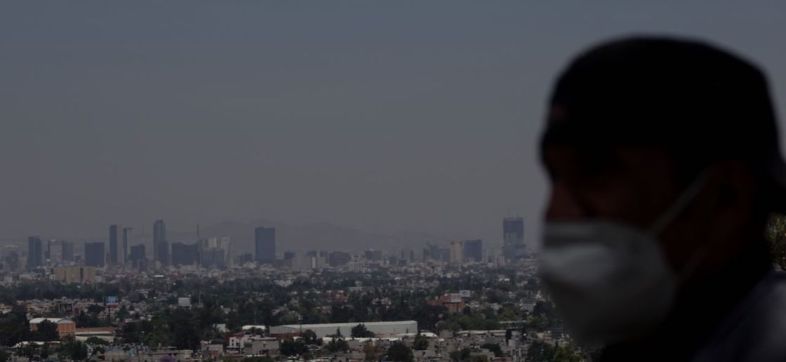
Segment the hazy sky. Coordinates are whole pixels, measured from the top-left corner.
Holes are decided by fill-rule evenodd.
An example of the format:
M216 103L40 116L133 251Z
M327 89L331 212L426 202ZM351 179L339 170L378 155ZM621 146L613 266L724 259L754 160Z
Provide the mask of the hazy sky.
M150 228L155 218L165 218L171 230L188 230L195 224L261 218L292 223L327 222L381 232L422 231L471 238L499 239L501 218L512 213L526 217L529 242L534 240L547 187L535 153L545 102L554 76L577 51L608 36L645 32L699 36L738 50L765 67L771 79L780 114L785 114L786 70L786 1L741 1L331 1L318 1L110 2L102 1L2 2L0 14L0 238L40 235L104 235L110 222Z

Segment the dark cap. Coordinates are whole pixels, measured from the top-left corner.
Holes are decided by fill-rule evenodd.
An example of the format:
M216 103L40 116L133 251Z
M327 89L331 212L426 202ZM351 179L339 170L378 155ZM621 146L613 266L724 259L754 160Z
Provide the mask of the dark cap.
M559 78L551 98L547 125L543 140L544 144L564 143L594 146L651 144L665 147L687 157L705 162L721 159L741 159L765 175L777 188L772 190L786 201L786 169L781 155L775 115L765 76L757 66L726 50L698 41L658 37L632 37L610 41L590 49L573 60Z

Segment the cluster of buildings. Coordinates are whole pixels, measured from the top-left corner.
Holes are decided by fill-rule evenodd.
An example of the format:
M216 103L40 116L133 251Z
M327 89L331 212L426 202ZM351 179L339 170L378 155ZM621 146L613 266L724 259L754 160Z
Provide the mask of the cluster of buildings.
M109 225L107 241L91 241L82 243L81 254L73 241L61 240L44 240L36 236L28 237L26 262L23 268L18 250L3 251L0 256L0 273L6 276L15 271L35 271L48 268L54 279L66 282L93 282L96 277L96 270L117 269L130 271L159 270L167 268L191 267L209 269L221 269L248 264L269 265L299 270L319 269L366 262L379 263L446 262L454 265L477 262L489 262L502 263L520 260L527 256L524 240L524 220L520 217L509 217L504 219L502 225L503 237L501 249L492 248L482 240L458 240L440 244L429 243L421 250L403 249L393 252L389 250L341 251L314 250L303 252L284 251L281 255L277 254L276 228L260 226L253 230L253 253L234 255L232 247L232 240L228 237L200 238L197 227L197 242L170 242L164 220L156 220L153 225L152 250L148 250L147 244L138 242L133 233L134 229L117 224Z
M44 268L56 268L59 280L75 280L74 273L84 272L93 273L92 269L102 269L106 268L132 270L140 270L187 266L195 266L205 268L228 268L233 262L230 237L199 238L195 243L169 242L165 221L157 220L153 223L152 250L148 250L147 245L143 242L137 242L133 234L133 228L115 224L109 226L107 241L88 241L80 244L82 253L74 251L79 249L74 241L62 240L44 240L37 236L28 237L26 257L14 249L4 252L0 261L0 272L27 271L35 271ZM247 260L239 257L240 261L255 261L259 263L272 263L276 261L276 235L275 228L259 227L254 230L255 240L255 254ZM26 263L19 263L24 258Z
M452 361L460 353L496 362L524 361L529 346L534 340L563 344L566 340L559 328L544 326L524 332L537 303L545 300L536 287L531 286L536 270L535 260L528 257L513 265L498 265L490 261L457 265L440 257L409 263L393 262L403 260L408 255L392 255L376 250L366 250L348 255L349 260L340 266L308 269L291 268L235 266L226 269L178 268L131 273L80 266L69 266L61 268L82 268L82 274L77 274L75 269L56 269L66 274L57 278L92 278L91 272L98 271L102 285L131 285L123 294L98 302L94 299L18 300L17 304L26 307L31 330L44 321L55 323L61 337L72 336L81 341L96 337L109 342L102 351L104 360L125 361L157 360L168 356L182 360L241 360L248 357L268 357L285 360L290 343L307 338L307 331L322 342L306 346L312 360L339 361L362 361L376 355L378 360L394 343L404 343L412 352L414 361ZM268 283L286 295L287 302L272 306L273 323L267 325L255 316L247 314L240 322L224 319L215 324L216 337L200 341L199 347L187 350L165 345L130 343L124 333L124 325L152 321L159 315L180 309L200 313L204 294L210 293L209 289L178 288L180 280L218 286L239 286L231 300L243 301L268 299L273 287L255 288L241 286L252 280ZM408 307L437 308L440 315L420 315L432 321L379 319L388 311L394 309L403 295L420 295ZM497 316L493 327L463 326L462 318L469 312ZM313 252L305 254L312 264L344 258L343 254ZM239 315L241 302L214 306L221 316ZM79 316L92 310L96 313L89 317L110 325L91 328L81 324ZM352 337L353 329L361 323L374 337ZM338 337L346 341L346 349L332 350L327 346ZM368 321L358 322L358 308L368 309ZM313 320L330 321L334 318L350 318L353 322L314 323ZM336 314L336 308L355 308L343 317ZM474 246L470 242L466 253L462 242L461 254L472 255Z

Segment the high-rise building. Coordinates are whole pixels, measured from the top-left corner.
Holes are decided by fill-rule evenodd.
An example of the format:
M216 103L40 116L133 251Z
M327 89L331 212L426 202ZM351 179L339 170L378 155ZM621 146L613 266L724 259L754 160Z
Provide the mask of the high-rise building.
M350 254L346 252L334 251L329 254L328 259L328 264L333 267L336 267L348 264L352 258Z
M198 242L199 261L199 265L205 268L223 268L227 267L230 258L231 240L229 237L216 238L203 239Z
M119 263L118 254L119 256L119 249L118 247L121 240L122 226L115 224L109 226L109 257L108 264L113 265L118 265Z
M481 262L483 259L483 240L467 240L463 242L463 252L464 260L466 261Z
M381 261L383 258L383 254L381 250L369 249L364 251L364 258L368 261Z
M128 261L134 268L145 268L147 264L146 250L144 244L138 244L130 247L130 251Z
M463 241L450 241L450 253L449 262L452 264L460 264L464 261L463 250Z
M260 263L271 263L275 261L276 257L276 251L275 228L257 227L255 230L255 260Z
M122 229L122 243L121 250L120 254L122 258L122 263L124 264L128 262L129 252L129 245L132 239L132 232L133 228L126 227Z
M99 267L103 267L105 264L105 242L91 242L89 243L85 243L84 248L84 258L86 266Z
M154 229L153 241L154 243L163 241L167 241L166 232L166 226L163 220L159 219L154 222Z
M15 272L19 270L21 266L19 254L16 250L11 250L3 257L2 261L4 266L3 271Z
M132 262L136 262L141 261L146 259L146 254L145 245L143 244L137 244L139 245L131 246L130 248L129 261Z
M48 264L52 262L53 257L52 252L53 246L57 241L54 239L50 239L45 242L44 246L43 259L44 264Z
M423 261L429 261L446 262L450 260L450 252L449 248L442 247L435 245L431 243L427 243L426 247L423 250Z
M155 220L154 227L153 241L154 251L154 260L158 262L162 265L169 265L170 261L170 250L169 243L166 236L166 226L163 220Z
M44 254L42 241L41 241L40 237L34 236L28 237L28 245L27 268L28 270L32 270L39 267L43 266L43 260Z
M53 275L55 280L68 284L81 283L94 283L96 276L96 269L93 267L69 266L67 267L57 267L53 269Z
M517 260L523 258L526 252L524 241L524 220L520 217L508 217L503 220L503 252L506 258L513 260Z
M47 248L45 254L45 258L50 266L57 266L69 263L69 262L73 261L73 244L67 241L52 239L47 242Z
M172 265L176 266L191 265L196 265L198 261L199 255L199 244L188 244L177 242L171 244L171 259Z
M69 263L74 261L74 243L71 241L62 241L61 249L62 261L65 263Z
M161 241L157 243L154 243L154 247L155 261L159 262L161 265L165 266L170 264L170 247L169 242L165 241Z

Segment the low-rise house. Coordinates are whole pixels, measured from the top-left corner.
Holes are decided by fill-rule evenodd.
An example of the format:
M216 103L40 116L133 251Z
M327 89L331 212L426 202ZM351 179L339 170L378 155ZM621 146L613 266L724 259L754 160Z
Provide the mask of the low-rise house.
M273 357L279 355L280 346L279 341L275 338L256 338L252 340L246 344L247 348L245 348L246 353L253 355L261 356L261 355Z

